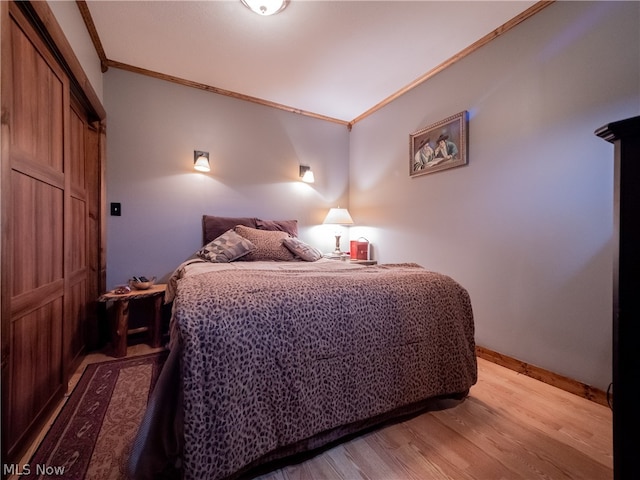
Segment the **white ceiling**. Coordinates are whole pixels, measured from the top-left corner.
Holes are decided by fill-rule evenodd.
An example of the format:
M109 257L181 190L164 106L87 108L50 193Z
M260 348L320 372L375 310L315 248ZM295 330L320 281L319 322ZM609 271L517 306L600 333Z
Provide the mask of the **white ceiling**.
M536 1L384 1L292 0L284 11L274 16L262 17L250 11L238 0L178 1L118 1L86 0L107 59L294 108L348 122L353 120L533 5Z

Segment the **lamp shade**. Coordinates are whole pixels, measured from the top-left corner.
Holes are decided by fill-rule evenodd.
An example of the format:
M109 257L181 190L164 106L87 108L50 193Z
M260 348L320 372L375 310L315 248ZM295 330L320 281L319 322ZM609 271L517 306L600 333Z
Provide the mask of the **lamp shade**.
M346 208L337 208L331 208L328 213L323 222L323 224L328 224L349 225L354 224L353 220Z
M308 170L303 174L302 181L306 183L314 183L315 181L314 174L312 170Z
M201 172L210 172L209 156L208 152L194 151L194 169Z

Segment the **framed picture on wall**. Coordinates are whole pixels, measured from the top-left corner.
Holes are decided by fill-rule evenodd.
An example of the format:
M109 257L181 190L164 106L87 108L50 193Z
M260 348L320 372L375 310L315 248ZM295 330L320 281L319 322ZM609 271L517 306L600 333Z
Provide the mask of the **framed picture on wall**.
M468 164L468 111L464 111L430 125L410 134L410 148L409 171L411 177L418 176Z

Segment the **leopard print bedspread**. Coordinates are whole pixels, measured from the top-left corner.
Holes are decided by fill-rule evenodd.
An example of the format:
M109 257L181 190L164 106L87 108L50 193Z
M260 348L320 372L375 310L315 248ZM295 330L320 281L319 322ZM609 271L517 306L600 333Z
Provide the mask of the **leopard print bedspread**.
M184 475L186 479L223 479L279 447L288 445L332 428L371 417L429 397L468 390L477 380L472 307L467 291L450 278L410 263L331 272L317 271L229 271L198 274L178 281L173 318L183 353L181 367L184 401Z

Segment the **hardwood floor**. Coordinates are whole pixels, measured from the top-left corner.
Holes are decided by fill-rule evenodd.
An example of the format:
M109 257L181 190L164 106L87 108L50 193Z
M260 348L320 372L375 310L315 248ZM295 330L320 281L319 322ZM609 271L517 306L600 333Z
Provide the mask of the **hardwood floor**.
M437 480L444 479L509 480L534 478L604 480L613 478L612 437L612 414L609 408L541 382L483 359L478 359L480 381L471 389L470 396L460 405L448 410L427 413L407 421L378 430L337 446L305 462L262 475L259 480L345 479L350 480ZM101 354L92 354L87 357L72 380L72 387L77 382L87 363L113 359ZM155 351L144 345L129 347L128 356Z
M613 478L612 437L612 414L609 408L479 358L479 380L464 403L452 409L424 414L405 422L384 428L338 446L308 461L261 476L259 480L349 479L387 480L470 479L484 480L505 479L579 479L600 480Z

